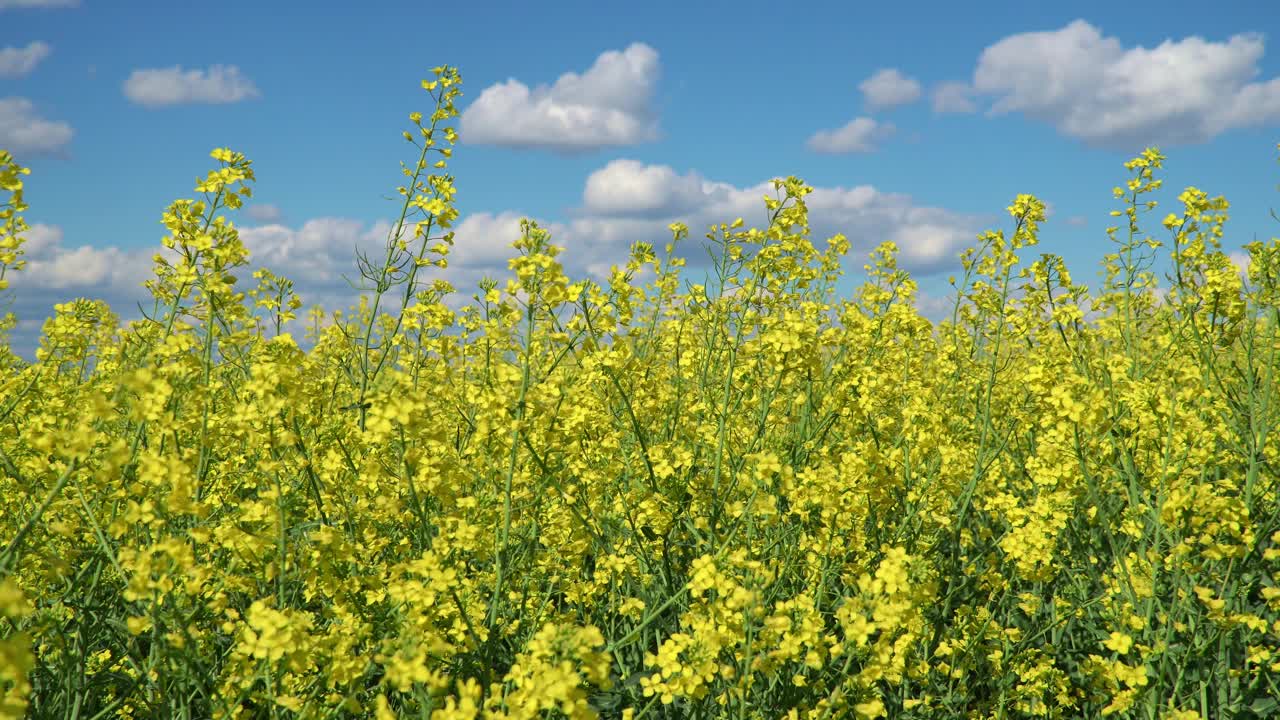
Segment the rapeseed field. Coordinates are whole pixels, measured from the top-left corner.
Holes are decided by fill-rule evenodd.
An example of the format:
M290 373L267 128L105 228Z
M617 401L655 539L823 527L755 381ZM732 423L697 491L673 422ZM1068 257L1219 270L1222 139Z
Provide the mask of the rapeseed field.
M549 232L526 220L513 247L509 279L486 281L460 312L446 303L457 289L422 277L448 264L455 186L448 167L461 76L443 66L423 86L437 103L429 118L414 112L401 217L382 257L361 256L357 269L371 289L351 312L307 315L286 276L253 272L230 215L251 195L251 160L226 148L211 153L220 166L162 216L170 234L156 258L146 317L122 326L104 302L82 299L56 307L33 364L0 350L0 718L432 718L439 720L558 718L1263 718L1280 714L1280 449L1280 241L1250 243L1247 273L1220 249L1228 202L1187 187L1175 211L1152 215L1163 156L1153 148L1126 164L1101 282L1086 288L1057 256L1035 253L1044 203L1020 194L1008 208L1010 229L986 232L963 256L953 312L936 325L915 310L916 285L885 243L869 258L866 283L847 299L835 294L849 240L810 241L801 179L776 180L765 230L720 224L706 235L715 262L705 279L682 276L690 229L677 223L663 252L639 242L605 285L564 276ZM22 268L24 167L0 151L0 290Z

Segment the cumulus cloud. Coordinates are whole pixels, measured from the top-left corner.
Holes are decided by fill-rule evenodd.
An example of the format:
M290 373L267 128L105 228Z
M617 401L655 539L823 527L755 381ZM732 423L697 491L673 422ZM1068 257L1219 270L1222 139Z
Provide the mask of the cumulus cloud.
M74 287L99 285L110 281L126 266L124 254L119 249L110 247L100 250L87 245L61 251L56 258L46 261L37 260L30 262L26 269L50 288L63 289Z
M767 219L762 197L779 197L770 181L746 187L707 180L693 172L680 176L671 167L616 160L595 173L588 180L577 218L563 225L560 237L568 243L583 266L609 258L622 259L630 242L643 239L660 248L671 238L667 225L678 220L689 225L691 238L697 240L708 226L742 217L747 225L763 226ZM850 188L817 187L806 198L812 239L819 248L828 237L842 232L852 241L854 260L887 239L898 243L903 265L917 272L933 272L954 260L959 250L970 244L988 217L964 215L940 208L921 206L908 195L883 192L867 185ZM694 266L704 253L686 246L682 252Z
M0 77L23 77L31 73L40 62L51 53L50 45L42 42L36 41L28 44L25 48L11 47L0 48Z
M1057 31L1020 33L1003 39L983 50L973 77L974 90L997 97L988 115L1018 112L1056 127L1058 131L1092 146L1128 151L1155 144L1163 146L1203 142L1232 129L1280 121L1280 78L1254 82L1264 50L1264 38L1258 33L1238 34L1221 43L1194 36L1164 42L1152 49L1139 46L1126 49L1116 37L1104 37L1097 28L1079 19Z
M246 212L249 217L254 220L261 223L272 223L279 222L282 217L280 209L276 205L261 203L256 203L246 208Z
M914 79L906 76L896 69L881 69L859 85L868 106L871 110L884 109L914 102L921 96L921 84Z
M12 277L12 286L17 289L58 290L115 286L136 278L140 282L150 270L150 259L154 251L128 251L113 247L97 248L87 244L69 248L63 244L63 231L59 226L37 223L22 234L25 239L23 247L26 266Z
M858 117L842 127L834 130L820 130L807 140L807 147L815 152L835 154L859 152L863 153L874 152L876 143L891 136L895 130L894 125L887 123L879 123L870 117Z
M672 239L668 225L677 221L688 225L691 237L676 249L688 262L685 275L698 282L709 265L702 244L708 227L742 218L747 227L765 228L769 217L762 199L781 195L768 180L744 187L710 180L692 171L681 173L671 167L618 159L596 170L584 183L581 206L569 209L564 219L532 218L551 233L551 242L566 249L558 258L571 277L606 282L612 265L624 266L632 243L648 242L660 251ZM954 265L959 250L973 243L978 231L996 220L995 216L972 216L920 204L908 195L889 193L864 185L855 187L818 187L804 199L809 209L810 239L820 249L828 238L840 232L852 242L845 268L855 274L870 250L887 239L898 243L901 265L918 274L929 274ZM394 226L388 219L372 223L331 217L315 218L296 226L275 222L237 226L241 240L251 253L250 268L238 273L242 290L254 287L251 270L263 266L294 281L295 288L307 307L317 303L330 311L348 308L358 297L346 280L361 281L355 262L357 252L379 260ZM148 298L140 284L151 275L152 257L160 245L127 249L89 245L81 238L69 243L57 227L37 224L26 233L29 267L13 276L19 318L47 318L54 303L79 296L106 299L125 322L139 317L136 304ZM454 226L455 240L447 269L423 268L422 281L447 278L459 292L448 301L456 308L469 302L482 276L509 279L508 260L519 253L510 244L521 236L520 220L528 214L511 209L467 214ZM26 347L33 348L39 327L27 333Z
M971 97L974 90L964 83L952 82L937 85L932 92L932 108L935 113L971 113L976 111L976 106Z
M521 237L520 219L529 215L513 211L503 211L498 213L484 212L469 214L456 226L455 244L449 255L450 269L481 272L488 271L504 273L508 259L516 255L517 251L510 247L511 243ZM562 244L553 235L552 244ZM539 226L546 227L546 222L540 222Z
M1228 257L1233 265L1237 268L1238 273L1243 277L1247 278L1249 269L1252 263L1252 258L1248 251L1242 250L1228 252Z
M592 215L603 216L641 213L653 216L669 215L690 210L699 199L717 188L728 188L727 184L707 184L696 172L681 176L667 165L645 165L635 160L619 159L590 174L587 180L583 196L585 210Z
M29 358L33 355L44 321L54 314L54 305L82 297L105 300L117 315L126 320L140 317L135 307L144 295L140 285L150 272L154 248L126 250L115 247L97 247L87 244L65 245L63 230L55 225L36 223L23 233L25 268L6 275L11 287L0 295L5 305L20 321L11 335L10 344L17 353Z
M543 148L562 153L584 152L651 141L657 138L657 119L650 102L660 71L657 51L642 43L634 43L624 51L609 51L600 55L585 74L565 73L550 87L540 85L533 89L514 79L488 87L461 115L459 135L463 142L521 148Z
M122 85L125 96L133 102L148 107L156 107L191 103L217 104L232 103L260 96L260 92L250 80L242 75L237 66L212 65L207 71L194 69L184 72L179 65L168 68L135 70Z
M28 99L21 97L0 98L0 146L16 154L28 153L37 154L57 154L63 152L73 135L72 127L66 123L47 120L37 114L33 103Z
M24 240L22 249L26 260L47 258L61 243L63 232L59 226L36 223L21 234Z
M141 318L140 306L150 312L154 304L142 283L153 276L153 255L160 253L175 262L177 253L157 244L132 249L86 243L81 238L68 244L60 227L37 223L23 233L26 267L9 275L13 311L22 322L12 335L12 347L29 358L37 344L43 320L54 313L54 305L79 297L105 300L124 323ZM357 296L342 275L359 282L354 253L357 248L377 258L391 225L384 221L368 227L356 220L318 218L296 229L275 225L238 228L241 240L251 252L250 267L237 274L241 291L251 289L256 284L250 272L264 266L295 281L295 287L308 306L319 302L328 310L346 309Z
M252 262L271 268L274 272L309 283L335 288L345 286L344 274L353 280L358 278L355 261L358 252L379 258L391 228L390 222L381 221L367 228L359 221L342 218L315 218L296 229L280 224L269 224L239 229L239 236L251 255Z

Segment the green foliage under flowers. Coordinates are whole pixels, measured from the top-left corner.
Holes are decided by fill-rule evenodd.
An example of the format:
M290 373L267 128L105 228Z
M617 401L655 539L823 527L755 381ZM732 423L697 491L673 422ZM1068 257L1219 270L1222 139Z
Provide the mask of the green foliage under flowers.
M1059 256L1029 256L1045 214L1040 200L1020 194L1009 208L1014 233L987 232L964 254L951 319L934 325L915 311L916 286L886 243L873 253L866 284L844 301L833 292L850 242L837 234L820 251L809 241L802 181L777 179L766 231L722 224L708 232L713 264L703 284L684 281L674 248L689 232L677 223L663 255L641 242L604 285L566 278L546 231L525 220L505 287L487 277L465 308L438 276L453 244L454 178L429 172L450 158L459 73L443 66L425 86L437 109L405 136L419 150L384 257L358 259L366 292L349 313L314 311L302 322L313 349L303 352L289 334L301 304L289 281L263 269L247 293L237 277L249 255L220 210L240 208L255 177L244 155L220 148L199 200L177 200L162 216L171 234L155 259L151 311L122 327L104 302L79 299L55 308L32 364L0 349L0 718L759 718L1270 717L1280 709L1280 507L1277 503L1280 322L1280 242L1250 244L1247 274L1219 249L1227 202L1188 187L1164 222L1171 244L1145 237L1138 226L1164 157L1150 149L1129 163L1102 281L1094 291L1074 282ZM13 196L0 215L0 291L22 266L23 167L0 151L0 186Z

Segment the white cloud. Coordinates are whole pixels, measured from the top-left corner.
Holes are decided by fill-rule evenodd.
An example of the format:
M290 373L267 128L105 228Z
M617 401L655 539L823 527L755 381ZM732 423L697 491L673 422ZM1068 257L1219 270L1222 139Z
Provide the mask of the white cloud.
M36 115L34 104L30 100L20 97L0 98L0 146L16 154L26 152L34 154L55 154L61 152L70 141L73 134L71 126L63 122L50 121Z
M19 354L29 358L36 347L45 320L55 313L54 305L81 297L105 300L118 316L126 320L139 318L136 305L146 293L140 286L151 270L151 258L159 248L122 250L116 247L96 247L89 245L63 246L63 232L60 227L37 223L24 232L24 269L6 274L11 288L4 293L6 302L13 301L11 309L20 322L10 336L10 346Z
M526 85L514 79L488 87L461 115L459 135L462 142L524 148L544 148L563 153L583 152L650 141L657 138L656 113L651 106L651 98L660 71L657 51L642 43L634 43L623 52L609 51L602 54L585 74L565 73L550 88L541 84L531 91Z
M32 72L38 63L50 54L51 50L50 46L42 42L36 41L28 44L25 48L11 47L0 48L0 77L22 77Z
M293 281L295 289L308 307L318 301L328 310L342 309L355 302L357 295L351 284L359 286L365 283L357 266L357 254L364 255L376 264L385 257L387 240L396 226L386 219L369 224L354 219L329 217L312 219L295 228L280 223L239 228L239 236L250 253L250 266L265 267ZM485 213L469 214L455 226L455 246L449 254L449 268L443 272L425 267L418 276L425 280L438 277L447 278L468 297L484 272L504 277L507 272L506 260L518 253L508 245L520 236L518 213L504 212L496 215ZM433 227L428 247L436 245L444 231ZM409 223L402 228L402 237L412 238L413 225ZM420 239L409 243L414 250L421 243Z
M1083 215L1077 215L1066 218L1065 223L1074 227L1085 227L1088 223L1087 217Z
M79 5L79 0L0 0L0 10L19 8L43 8L76 7Z
M183 71L179 65L168 68L135 70L123 84L123 92L132 102L149 107L195 103L216 104L238 102L245 99L260 97L260 92L248 78L244 77L237 66L212 65L208 71L198 70Z
M606 216L616 214L630 214L667 215L688 210L705 194L731 186L706 183L696 172L681 177L670 167L663 165L645 165L636 160L619 159L590 174L583 194L584 210L593 215Z
M875 110L888 108L913 102L921 96L921 84L914 79L906 76L896 69L881 69L858 86L863 93L869 108Z
M707 227L742 217L747 226L763 226L767 219L762 197L779 197L770 181L742 188L726 183L710 181L693 172L681 176L667 166L648 166L632 161L614 161L590 177L578 217L563 226L553 238L555 243L567 242L577 263L585 267L608 258L620 263L630 242L646 239L660 249L672 238L666 225L679 220L689 225L691 242L678 251L695 264L706 257L698 246ZM828 237L842 232L851 240L854 269L861 264L859 256L887 239L899 244L903 265L915 271L932 272L955 258L959 250L972 242L984 219L917 205L909 195L886 193L866 185L849 188L816 187L806 198L813 242L820 248Z
M909 268L932 268L957 254L973 237L975 233L967 232L958 227L940 222L931 222L927 212L912 211L913 219L906 220L892 230L888 238L894 241L899 250L899 264Z
M41 223L35 223L20 235L25 239L22 247L24 260L46 259L61 243L63 232L59 226L53 226Z
M935 113L971 113L976 110L976 106L970 97L974 91L967 84L952 82L950 83L943 83L935 87L932 93L932 108Z
M63 231L59 226L37 223L22 234L26 240L23 247L26 266L11 276L13 286L21 296L23 289L56 290L87 288L120 290L122 282L126 284L135 277L139 283L151 269L151 258L157 249L124 250L114 247L99 248L87 245L70 248L63 246Z
M345 288L344 274L354 282L359 279L356 263L356 252L365 253L375 260L381 258L391 224L383 220L366 229L360 221L342 218L317 218L308 221L295 230L279 223L239 229L239 236L251 255L251 262L271 268L274 272L306 283ZM408 233L412 231L412 226L407 226Z
M1211 42L1197 36L1165 41L1152 50L1140 46L1125 50L1118 39L1103 37L1097 28L1078 19L1059 30L1011 35L983 50L972 82L977 91L998 97L989 115L1018 112L1056 127L1059 132L1094 146L1134 152L1144 146L1198 143L1235 128L1259 125L1280 120L1280 78L1253 83L1263 51L1263 36L1253 33L1235 35L1225 42Z
M119 249L111 247L99 250L88 245L60 252L55 259L47 261L31 261L26 270L45 283L47 287L62 289L70 287L89 285L98 285L111 281L122 268L125 256Z
M1236 267L1241 276L1247 278L1249 269L1252 263L1252 258L1249 252L1242 250L1228 252L1228 257L1233 265Z
M280 210L276 205L261 203L256 203L246 207L246 214L252 219L261 223L272 223L279 222L283 215Z
M31 358L45 321L55 313L54 305L80 297L104 300L123 321L140 318L136 304L146 296L141 284L151 273L153 254L164 249L160 246L126 250L115 247L96 247L91 245L63 246L63 232L60 227L37 223L23 233L26 265L22 270L6 274L11 288L4 293L6 303L12 298L12 310L20 322L10 336L10 346L20 355ZM142 303L149 309L150 303Z
M746 227L766 228L768 215L762 199L781 194L767 181L741 187L705 179L695 172L680 173L670 167L623 160L609 163L590 175L584 185L582 207L570 209L565 220L534 219L551 233L551 243L566 249L558 258L571 277L607 281L611 265L625 265L630 245L638 241L650 242L660 253L671 238L670 223L685 222L691 234L675 251L689 262L684 275L697 283L708 266L703 244L708 227L743 218ZM899 244L901 265L923 275L954 265L958 250L971 244L981 226L994 220L920 205L908 195L887 193L865 185L854 187L819 187L807 196L811 241L821 250L827 238L842 232L853 245L844 267L854 275L865 261L866 253L887 239ZM237 273L242 291L255 286L250 270L264 266L292 280L306 307L320 302L328 311L348 308L358 297L342 276L359 283L356 250L379 262L394 224L385 219L370 224L350 218L315 218L296 226L274 223L236 227L250 255L250 268ZM78 296L105 299L124 321L139 317L135 304L148 298L140 283L152 275L152 254L163 249L158 245L127 249L89 245L82 238L67 246L60 228L39 223L26 232L28 267L12 276L19 318L48 317L54 304ZM519 211L467 213L455 226L455 240L447 269L423 268L421 280L448 279L459 292L448 302L455 308L470 302L479 279L486 274L504 281L511 276L507 261L519 253L509 245L521 236ZM14 344L34 347L36 330Z
M835 154L857 152L873 152L875 148L873 144L892 135L895 129L892 124L880 123L868 117L858 117L839 129L819 131L808 139L807 146L817 152Z
M506 261L518 253L509 245L521 236L520 219L526 215L511 210L497 213L482 212L467 215L456 227L455 246L450 250L449 261L450 269L485 270L501 272L506 268ZM560 244L554 236L551 243Z

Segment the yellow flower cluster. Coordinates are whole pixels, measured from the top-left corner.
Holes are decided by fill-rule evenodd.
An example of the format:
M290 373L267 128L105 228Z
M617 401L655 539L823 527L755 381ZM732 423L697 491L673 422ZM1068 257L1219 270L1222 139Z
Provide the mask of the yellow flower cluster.
M1172 236L1167 255L1139 226L1165 157L1152 148L1125 166L1133 176L1114 193L1125 205L1096 288L1076 283L1061 256L1028 257L1047 221L1041 200L1018 194L1008 208L1014 231L986 231L963 256L950 316L935 325L916 311L917 287L889 242L871 251L865 282L847 299L834 293L851 241L837 234L820 249L810 242L803 181L778 178L763 231L737 220L710 228L707 276L690 283L675 249L690 232L677 222L663 253L640 241L602 283L568 278L548 231L524 220L504 285L487 276L464 306L444 277L456 219L454 177L440 172L451 158L460 75L444 66L424 85L437 109L410 115L418 161L403 168L402 212L380 255L356 260L367 291L351 309L306 312L289 279L261 268L242 286L249 255L224 211L250 198L251 161L226 148L197 190L206 198L172 203L145 318L122 326L105 303L80 298L55 307L32 363L0 344L0 716L118 717L518 719L1076 717L1264 717L1275 713L1280 664L1280 241L1250 243L1244 271L1221 248L1227 201L1189 187L1162 225ZM22 266L24 168L0 150L0 187L14 196L0 211L0 291Z

